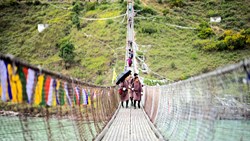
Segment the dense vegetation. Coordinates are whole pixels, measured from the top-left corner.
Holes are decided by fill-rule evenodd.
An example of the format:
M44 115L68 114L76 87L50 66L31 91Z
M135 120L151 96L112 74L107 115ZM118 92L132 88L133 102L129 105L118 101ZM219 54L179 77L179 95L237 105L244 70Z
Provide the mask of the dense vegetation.
M109 85L111 83L113 67L115 67L117 73L123 71L126 39L126 20L123 22L123 17L114 19L99 21L88 21L82 18L103 18L117 16L125 13L126 9L126 2L120 1L112 3L108 3L104 1L100 3L92 2L77 1L68 3L35 1L30 0L17 2L12 0L3 0L0 4L0 53L10 53L25 60L30 63L40 65L50 70L59 71L63 74L70 75L92 83ZM141 55L145 57L145 61L153 72L156 72L163 77L175 80L185 79L191 76L210 71L220 66L238 61L249 56L250 52L249 42L250 14L250 3L246 0L140 0L135 0L135 10L141 10L137 13L135 21L136 39L141 51ZM222 16L222 23L209 23L210 16ZM37 24L45 23L49 24L49 27L39 34L37 30ZM160 79L162 78L151 73L143 75L151 79ZM175 25L196 28L195 30L191 29L182 29L169 25Z

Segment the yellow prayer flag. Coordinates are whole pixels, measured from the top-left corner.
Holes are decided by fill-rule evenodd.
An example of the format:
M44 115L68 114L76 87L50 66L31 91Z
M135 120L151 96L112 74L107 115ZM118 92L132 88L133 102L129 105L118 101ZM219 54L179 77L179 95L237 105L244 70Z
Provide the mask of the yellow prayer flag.
M11 64L8 64L7 68L9 76L8 75L9 78L11 91L12 93L12 101L13 103L17 103L18 102L17 87L15 81L16 78L15 77L13 73L13 70Z
M38 78L38 80L35 90L34 103L35 105L39 105L41 103L42 99L42 92L44 79L44 75L40 75Z

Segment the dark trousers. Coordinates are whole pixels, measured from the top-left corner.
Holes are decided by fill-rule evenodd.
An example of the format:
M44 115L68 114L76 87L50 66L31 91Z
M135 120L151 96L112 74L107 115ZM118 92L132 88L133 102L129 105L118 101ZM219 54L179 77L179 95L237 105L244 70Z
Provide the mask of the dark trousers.
M126 104L126 108L128 108L129 99L128 101L127 99ZM123 103L124 101L121 102L122 107L124 107Z
M134 100L134 108L136 108L136 101L138 101L138 108L140 108L140 101L142 100Z
M134 104L133 103L133 97L130 97L131 103L131 108Z

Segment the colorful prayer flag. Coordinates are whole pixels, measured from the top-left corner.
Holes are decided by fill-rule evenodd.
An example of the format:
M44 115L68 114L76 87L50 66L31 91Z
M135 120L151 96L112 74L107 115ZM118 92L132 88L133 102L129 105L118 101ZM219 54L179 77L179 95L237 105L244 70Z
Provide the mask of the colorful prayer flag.
M20 89L21 87L21 90L18 90L20 98L21 101L18 102L28 102L28 98L26 90L26 78L27 74L26 77L23 71L24 70L22 66L18 66L17 71L18 76L19 74L19 78L17 84L18 82L20 86L21 83Z
M7 100L7 96L6 98L7 92L7 84L8 86L7 81L7 76L8 78L7 73L6 65L5 65L4 61L0 60L0 69L1 67L0 71L1 83L1 91L0 93L2 101L6 102Z
M55 85L56 97L56 101L57 105L60 105L60 98L59 94L60 82L59 80L56 80Z
M88 105L88 96L87 92L83 89L82 88L82 93L83 101L83 105Z
M50 87L51 77L47 76L49 77L46 77L44 87L44 98L45 102L43 104L44 106L46 101L46 105L47 104L49 96L49 91Z
M11 85L11 78L8 71L8 63L4 62L5 64L5 66L7 70L6 69L7 73L7 81L8 95L10 100L12 100L13 99ZM12 70L11 68L11 72L12 74Z
M88 105L89 105L93 104L91 102L91 96L90 89L88 89Z
M50 78L49 78L51 80L48 80L49 85L48 89L46 93L46 102L48 106L52 106L52 102L53 98L52 100L53 96L53 87L54 79Z
M42 101L42 94L44 79L44 75L42 74L38 76L38 80L36 85L34 99L34 103L35 105L39 105Z
M65 105L65 92L63 87L62 82L58 81L57 86L58 87L59 87L58 91L59 95L59 102L61 106L64 105Z
M57 96L57 92L56 87L57 81L55 78L52 85L52 106L56 106L57 104L57 99L58 101ZM59 104L58 103L58 105L59 105Z
M75 97L74 95L75 99L75 104L80 105L80 92L78 87L76 85L75 90Z
M33 90L34 86L35 76L35 71L31 69L28 69L26 77L26 83L27 81L26 86L26 90L28 98L28 103L31 103L32 99ZM26 72L26 70L24 70L24 75Z
M64 84L65 95L66 93L68 103L71 107L72 106L71 99L69 95L67 83L66 81Z
M92 100L94 108L98 107L97 106L97 98L96 100L97 96L95 91L93 94L93 102Z
M11 65L11 64L6 65L8 66L7 68L8 70L10 86L13 99L12 100L13 103L21 103L23 100L23 91L22 84L20 78L18 74L15 74L16 71L19 72L18 68L14 66L14 69Z
M40 105L41 105L45 106L46 104L46 92L48 88L49 87L47 83L50 82L50 77L47 77L45 74L44 77L44 81L42 87L42 95L41 99L42 97L41 101Z

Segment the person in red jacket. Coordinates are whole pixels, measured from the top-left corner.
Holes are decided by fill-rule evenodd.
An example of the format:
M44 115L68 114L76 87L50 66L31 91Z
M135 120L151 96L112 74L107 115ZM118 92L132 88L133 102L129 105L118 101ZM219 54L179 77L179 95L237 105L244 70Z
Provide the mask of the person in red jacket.
M134 104L133 102L135 110L136 108L136 101L138 101L138 108L140 108L140 103L143 90L142 89L142 85L138 77L138 74L134 74L135 76L132 86L133 94Z
M129 96L128 89L129 91L129 84L130 84L129 80L129 76L127 76L125 80L119 84L119 85L122 90L122 94L120 95L121 103L122 107L124 107L123 102L126 101L126 108L128 108Z

